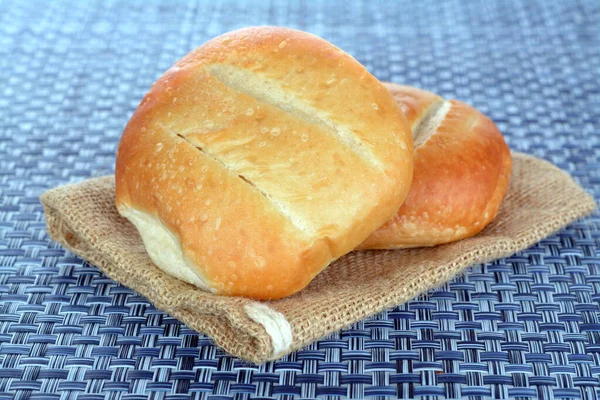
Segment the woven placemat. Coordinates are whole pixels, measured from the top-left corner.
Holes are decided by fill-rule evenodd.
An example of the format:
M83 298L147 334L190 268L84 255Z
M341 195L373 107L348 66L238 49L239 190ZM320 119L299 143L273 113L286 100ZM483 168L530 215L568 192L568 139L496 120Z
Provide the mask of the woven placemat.
M351 2L279 0L245 2L223 1L81 1L3 0L0 9L0 400L35 398L93 400L281 399L437 399L592 399L600 397L600 214L596 212L513 256L475 266L432 291L349 326L279 360L251 366L225 353L206 336L199 334L50 239L39 195L48 188L114 173L115 154L123 128L151 83L188 51L220 33L250 25L282 25L315 33L349 52L381 80L420 87L473 105L495 121L512 149L541 157L566 171L598 201L600 196L600 3L596 0L478 1L448 0Z
M110 277L146 296L153 304L184 322L192 328L209 335L227 351L241 358L257 363L281 357L343 327L409 299L446 281L470 265L510 255L531 245L578 218L591 213L595 206L595 201L565 173L545 161L521 154L514 154L514 164L510 187L495 221L477 236L451 244L430 248L406 250L354 252L334 262L306 288L292 297L270 302L259 302L243 298L216 296L166 274L152 263L135 228L118 214L114 202L114 178L110 176L61 187L46 192L42 197L50 235L70 250L98 266Z

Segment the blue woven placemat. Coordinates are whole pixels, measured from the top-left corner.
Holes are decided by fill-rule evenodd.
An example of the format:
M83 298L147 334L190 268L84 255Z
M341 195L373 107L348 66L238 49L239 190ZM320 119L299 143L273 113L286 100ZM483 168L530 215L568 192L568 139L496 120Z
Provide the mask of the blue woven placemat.
M495 120L513 149L543 157L571 173L598 200L600 194L600 1L588 1L374 2L356 3L345 1L302 2L275 0L247 2L73 2L0 1L0 399L215 399L347 397L356 398L538 398L594 399L600 396L600 219L597 213L517 255L473 268L469 273L420 298L359 323L279 361L253 367L224 354L207 339L151 306L145 299L105 277L96 269L49 240L38 195L47 188L112 172L116 147L124 125L151 83L177 59L212 36L247 25L284 25L316 33L351 53L381 79L418 86L474 104Z

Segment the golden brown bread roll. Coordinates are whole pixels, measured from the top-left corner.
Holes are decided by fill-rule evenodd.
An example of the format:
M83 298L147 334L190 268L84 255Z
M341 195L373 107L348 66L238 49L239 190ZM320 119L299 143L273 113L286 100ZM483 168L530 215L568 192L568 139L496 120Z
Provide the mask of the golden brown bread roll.
M257 299L273 299L291 295L306 286L331 261L352 250L395 213L407 194L412 180L413 146L409 125L388 90L351 56L316 36L290 29L263 27L235 31L213 39L180 60L154 84L126 126L119 146L116 168L116 200L119 212L137 226L151 259L168 273L217 294L246 296Z
M385 83L407 117L412 128L415 148L414 163L414 179L408 196L396 215L368 238L358 249L385 249L430 246L451 242L477 234L494 219L507 189L511 170L510 152L502 135L492 121L473 107L456 100L446 101L433 93L411 87Z

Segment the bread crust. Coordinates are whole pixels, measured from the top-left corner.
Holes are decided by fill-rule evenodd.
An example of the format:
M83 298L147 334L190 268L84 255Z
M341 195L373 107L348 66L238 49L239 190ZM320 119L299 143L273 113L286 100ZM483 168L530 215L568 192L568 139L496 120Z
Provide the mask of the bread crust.
M119 211L137 226L147 247L164 249L165 256L149 251L158 267L167 270L177 264L187 273L168 272L217 294L273 299L291 295L304 287L333 260L350 251L393 215L407 195L412 178L413 148L409 124L387 89L350 56L326 41L304 32L274 27L258 27L238 30L213 39L181 59L153 85L125 128L118 151L116 169L116 200Z
M471 106L456 100L445 101L435 94L412 87L385 83L409 121L415 137L414 179L408 197L395 215L358 247L358 249L387 249L432 246L455 241L475 235L487 226L495 217L508 186L511 169L510 151L496 125L486 116Z

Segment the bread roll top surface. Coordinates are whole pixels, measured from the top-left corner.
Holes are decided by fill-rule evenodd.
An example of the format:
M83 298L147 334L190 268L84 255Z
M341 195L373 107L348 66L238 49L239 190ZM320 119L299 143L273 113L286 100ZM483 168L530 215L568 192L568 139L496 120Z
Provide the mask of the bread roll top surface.
M190 282L219 294L247 296L260 299L284 297L301 289L330 262L351 250L394 214L408 193L412 175L412 139L407 121L387 90L352 57L318 37L290 29L262 27L243 29L215 38L180 60L158 80L144 98L125 129L119 148L116 169L118 208L139 230L152 257L157 265Z

